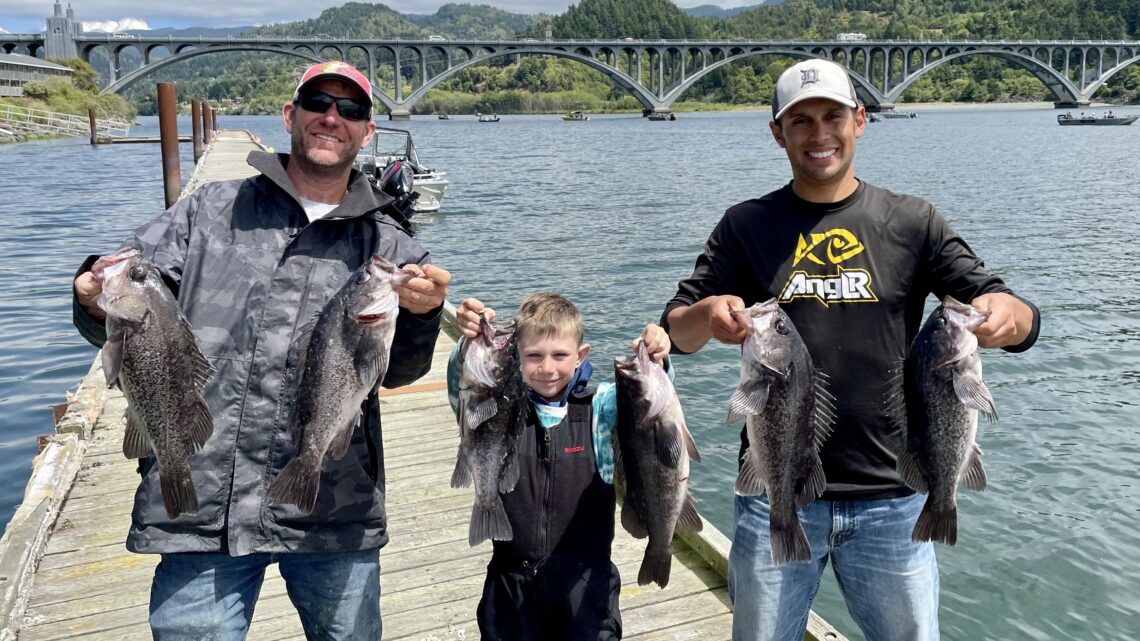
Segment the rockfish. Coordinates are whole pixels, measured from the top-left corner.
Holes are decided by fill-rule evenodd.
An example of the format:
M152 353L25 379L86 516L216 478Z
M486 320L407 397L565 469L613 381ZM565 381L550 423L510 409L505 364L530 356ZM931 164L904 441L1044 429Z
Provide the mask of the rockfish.
M910 348L903 367L902 396L891 399L895 416L906 416L907 443L897 462L898 474L907 485L928 497L911 535L914 541L936 540L954 546L957 538L956 486L962 480L969 489L984 490L987 483L976 438L979 411L996 422L997 414L991 395L982 378L982 365L977 353L978 343L973 331L988 319L990 313L959 302L947 296L928 318Z
M746 497L767 492L770 508L771 559L778 565L790 561L807 561L811 559L810 546L795 509L808 505L824 492L826 481L819 453L834 421L834 400L826 388L825 376L815 369L807 348L787 314L772 299L732 313L733 318L748 332L742 348L741 382L729 402L728 424L745 417L749 447L743 455L735 493Z
M156 268L142 257L138 249L128 248L98 260L92 271L102 284L102 292L96 304L106 312L107 340L102 349L102 362L108 387L119 387L128 401L123 451L127 458L142 458L153 453L157 462L165 510L172 519L183 513L197 513L199 506L187 458L203 446L213 432L213 421L201 393L213 369L198 347L190 326Z
M520 477L518 461L518 443L525 424L528 399L522 376L514 323L495 327L483 316L481 320L481 333L473 339L465 341L457 413L460 436L458 455L451 483L452 488L468 487L474 478L475 497L469 529L469 542L472 547L487 539L507 541L514 537L500 494L513 491Z
M271 501L296 505L303 512L310 513L316 502L322 465L327 452L338 462L347 453L365 398L381 384L388 367L389 353L396 329L399 301L396 288L413 277L379 255L375 255L353 273L341 288L325 305L314 324L305 347L295 346L290 378L297 382L294 430L295 455L269 486L266 497Z
M614 362L617 397L617 421L612 438L615 463L615 488L624 495L621 513L621 525L635 538L649 538L638 576L639 586L655 582L663 588L668 584L671 567L671 542L676 526L695 532L702 530L702 521L687 487L690 459L699 462L700 457L692 437L687 428L677 393L665 370L651 360L642 342L635 357L618 357Z

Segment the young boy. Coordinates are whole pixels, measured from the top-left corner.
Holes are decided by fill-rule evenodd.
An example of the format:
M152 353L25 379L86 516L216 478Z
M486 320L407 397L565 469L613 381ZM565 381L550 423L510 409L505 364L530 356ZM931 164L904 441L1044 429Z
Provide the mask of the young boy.
M477 615L481 638L487 641L610 641L622 638L618 600L621 580L610 558L614 529L615 499L611 435L617 416L615 387L611 382L595 387L588 383L593 368L587 358L591 346L583 341L583 319L578 309L562 295L548 293L528 296L515 317L522 373L531 400L527 423L518 448L520 478L513 492L501 495L514 533L512 541L496 541ZM467 298L457 310L457 327L467 339L478 335L481 312L493 319L494 311L475 298ZM668 336L657 324L648 324L632 346L643 340L654 362L663 363L671 346ZM449 393L453 410L457 407L461 349L454 349L448 368Z

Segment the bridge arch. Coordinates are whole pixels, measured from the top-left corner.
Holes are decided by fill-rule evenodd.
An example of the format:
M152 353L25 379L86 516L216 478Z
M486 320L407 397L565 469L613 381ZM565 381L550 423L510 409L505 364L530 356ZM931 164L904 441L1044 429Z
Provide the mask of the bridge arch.
M648 110L661 109L672 102L664 103L647 91L630 76L623 72L598 60L590 50L583 47L570 51L563 49L530 48L525 46L505 49L471 58L450 68L429 80L410 94L399 105L409 111L432 89L444 81L454 76L467 67L486 63L497 58L522 54L532 54L563 58L577 61L601 72L629 91Z
M1077 101L1081 96L1081 91L1063 74L1032 56L1028 56L1011 49L984 49L966 48L962 50L951 48L942 56L910 74L898 84L890 89L885 95L886 101L895 102L910 85L935 69L953 60L978 55L993 56L1025 69L1042 82L1058 102Z

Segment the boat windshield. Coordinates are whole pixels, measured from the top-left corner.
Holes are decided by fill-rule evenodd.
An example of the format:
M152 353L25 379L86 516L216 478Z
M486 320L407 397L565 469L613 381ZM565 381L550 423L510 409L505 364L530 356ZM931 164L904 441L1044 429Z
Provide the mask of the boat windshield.
M405 158L414 166L420 165L410 133L404 130L391 128L377 127L373 138L371 155L378 157L394 157Z

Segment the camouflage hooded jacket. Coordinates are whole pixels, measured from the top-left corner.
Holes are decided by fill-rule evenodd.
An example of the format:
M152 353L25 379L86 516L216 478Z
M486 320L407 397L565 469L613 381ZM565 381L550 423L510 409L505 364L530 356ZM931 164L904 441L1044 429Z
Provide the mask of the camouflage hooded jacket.
M142 458L127 548L139 553L220 552L238 555L262 552L337 552L376 548L387 543L384 470L378 398L374 393L367 399L348 454L339 461L325 461L316 506L311 514L300 513L295 506L266 502L265 489L296 452L289 417L292 393L286 382L286 360L292 343L355 269L376 252L399 265L430 262L428 253L391 219L377 212L390 198L373 188L364 175L354 171L344 201L326 217L310 223L284 170L289 156L252 152L247 162L262 174L248 179L208 183L135 232L127 243L142 247L174 292L202 350L216 370L203 394L214 419L214 432L203 449L188 459L201 508L198 513L166 517L154 457ZM394 387L411 383L428 371L440 323L438 313L424 317L404 311L399 316L384 387ZM106 340L104 327L75 304L75 323L81 334L98 347ZM86 271L96 257L90 257L80 271Z

